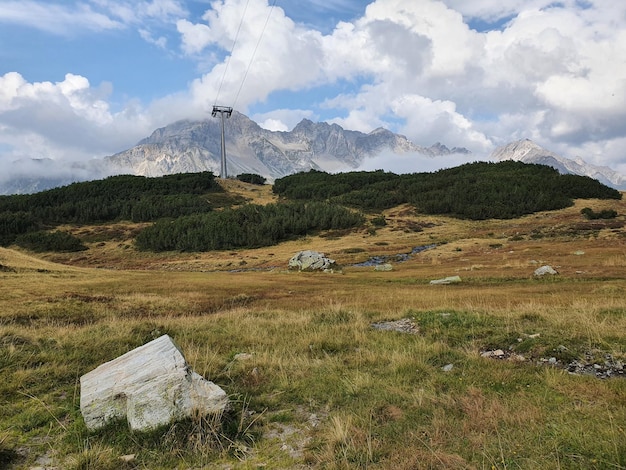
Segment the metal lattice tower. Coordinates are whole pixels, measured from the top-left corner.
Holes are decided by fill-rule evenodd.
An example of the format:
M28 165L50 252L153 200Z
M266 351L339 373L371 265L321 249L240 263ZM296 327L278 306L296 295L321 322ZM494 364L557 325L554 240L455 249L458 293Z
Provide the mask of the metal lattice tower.
M225 141L225 129L224 114L228 119L231 116L233 109L232 107L217 106L213 106L212 117L216 117L218 113L221 115L221 171L220 176L223 180L228 177L227 172L226 156Z

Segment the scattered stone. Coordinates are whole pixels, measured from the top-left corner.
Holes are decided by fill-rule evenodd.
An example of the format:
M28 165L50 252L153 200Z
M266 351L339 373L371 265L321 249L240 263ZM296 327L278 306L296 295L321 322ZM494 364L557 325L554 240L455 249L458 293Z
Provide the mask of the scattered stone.
M374 269L376 271L384 272L388 272L393 270L393 266L389 263L384 263L386 264L376 265Z
M131 463L135 461L136 457L136 455L134 454L127 454L129 455L124 455L119 457L119 460L125 463Z
M81 387L80 408L87 428L91 430L100 428L113 420L126 418L131 430L147 430L195 415L221 415L229 405L226 393L218 386L192 371L179 349L167 334L156 339L98 367L80 378Z
M546 265L539 268L537 268L534 272L534 276L537 277L541 277L547 275L557 275L558 273L555 269L548 265Z
M413 248L410 253L403 253L392 255L386 255L374 256L363 262L351 265L353 267L367 267L376 266L384 264L391 262L395 262L399 263L407 261L414 255L418 254L424 251L436 248L437 244L430 244L432 245L418 246Z
M581 250L577 250L579 251L574 252L574 255L580 256L585 254L585 252Z
M501 349L497 349L499 350L495 350L485 351L481 353L481 357L488 358L501 358L505 356L505 352Z
M301 251L292 257L289 261L288 265L290 269L301 271L317 271L332 272L339 267L334 260L328 258L322 253L309 250Z
M451 371L453 368L454 367L453 364L448 364L442 367L442 371L447 372Z
M597 355L591 352L587 352L584 359L573 361L566 366L566 370L571 374L582 375L591 375L601 379L606 379L620 377L626 378L626 371L624 364L621 360L617 360L610 354L604 354L601 360Z
M417 334L419 330L416 324L411 320L407 318L393 321L378 322L371 325L374 329L380 330L391 331L395 331L403 333L413 334Z
M233 357L233 361L244 361L252 359L253 355L249 353L238 353Z
M457 275L458 276L452 276L441 279L435 280L431 280L430 283L432 285L445 285L458 283L462 282L461 278Z

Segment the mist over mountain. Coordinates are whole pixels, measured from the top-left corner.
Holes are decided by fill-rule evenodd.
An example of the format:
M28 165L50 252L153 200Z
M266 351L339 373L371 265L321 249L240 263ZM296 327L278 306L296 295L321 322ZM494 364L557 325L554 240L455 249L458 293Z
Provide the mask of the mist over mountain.
M100 179L116 174L115 169L111 168L103 159L93 159L86 162L61 162L48 158L41 158L33 159L23 158L2 163L2 172L0 172L0 195L35 193L56 187L63 186L76 182Z
M541 164L553 167L563 174L567 173L591 177L610 187L622 190L626 190L626 177L606 166L597 166L587 163L581 158L570 159L562 157L542 147L528 139L522 139L497 148L491 155L491 159L497 161L509 160L518 161L529 163Z
M340 125L303 120L291 131L271 131L263 128L244 115L235 111L225 122L225 130L228 176L249 173L259 174L270 180L311 169L332 172L381 169L398 173L427 172L472 161L471 153L465 148L449 148L440 142L428 147L414 144L405 137L382 128L366 133L343 129ZM63 163L48 159L21 159L4 164L0 180L0 194L32 193L74 182L98 179L117 174L129 174L155 177L175 173L210 171L216 175L220 174L221 136L221 119L210 118L203 120L182 120L156 130L132 148L116 154L84 163ZM572 160L560 156L541 147L529 140L521 140L496 149L491 156L491 161L510 160L549 165L561 172L589 176L617 189L626 189L626 178L607 167L599 167L587 164L580 158Z

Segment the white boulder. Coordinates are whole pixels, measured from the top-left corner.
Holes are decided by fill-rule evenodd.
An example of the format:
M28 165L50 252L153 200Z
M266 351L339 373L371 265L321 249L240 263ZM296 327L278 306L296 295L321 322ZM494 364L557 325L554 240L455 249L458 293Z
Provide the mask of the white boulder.
M291 258L288 264L290 269L296 269L300 271L331 271L337 268L336 261L328 258L322 253L309 250L305 250L299 252Z
M81 385L80 408L87 428L91 430L98 429L113 420L126 418L132 430L148 430L178 420L195 415L220 415L228 406L228 398L224 390L191 370L179 349L168 335L164 335L117 358L98 367L80 378Z
M462 282L461 278L457 275L458 276L451 276L444 278L435 280L431 280L430 283L432 285L441 285L456 284Z
M537 268L534 272L534 276L537 277L541 277L547 275L557 275L558 273L555 269L548 265L546 265L539 268Z

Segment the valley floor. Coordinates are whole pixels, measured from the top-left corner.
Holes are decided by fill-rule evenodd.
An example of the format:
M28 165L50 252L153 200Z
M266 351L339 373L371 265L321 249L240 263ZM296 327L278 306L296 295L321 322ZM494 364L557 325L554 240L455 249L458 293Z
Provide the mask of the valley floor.
M0 249L0 468L147 468L214 469L290 468L341 469L364 468L423 469L626 469L626 380L618 375L626 363L626 203L622 201L577 201L575 207L511 220L472 222L413 214L407 206L385 212L386 226L347 233L316 234L272 247L227 252L150 254L136 251L131 241L139 226L128 224L67 228L87 241L89 249L82 253L38 256L12 249ZM226 389L234 407L217 429L200 422L183 423L148 435L131 434L123 423L92 434L85 429L78 405L80 375L164 333L172 335L194 370ZM289 258L302 249L320 250L343 266L341 274L287 272ZM400 262L391 260L391 272L352 266L374 256L396 256L426 245L435 245ZM580 215L583 207L617 209L618 218L591 222ZM251 199L273 200L267 189L241 187ZM536 279L533 271L544 264L554 267L560 274ZM430 280L459 275L459 284L432 286ZM401 326L398 331L373 326L387 322ZM598 378L599 373L610 369L615 378Z

